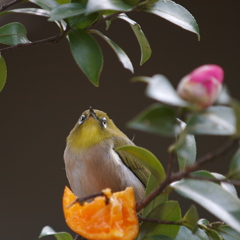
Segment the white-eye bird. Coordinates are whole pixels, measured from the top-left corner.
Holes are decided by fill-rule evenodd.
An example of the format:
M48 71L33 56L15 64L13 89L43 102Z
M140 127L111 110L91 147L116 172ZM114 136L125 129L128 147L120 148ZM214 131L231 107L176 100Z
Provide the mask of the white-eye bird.
M67 177L74 194L79 197L85 197L97 193L106 188L111 188L112 192L121 191L130 186L134 188L135 195L137 203L144 198L145 188L150 172L125 152L115 150L119 147L125 145L134 145L134 143L122 132L118 129L110 118L104 112L97 110L93 110L90 106L90 109L83 112L79 120L68 136L66 148L64 154L64 158Z

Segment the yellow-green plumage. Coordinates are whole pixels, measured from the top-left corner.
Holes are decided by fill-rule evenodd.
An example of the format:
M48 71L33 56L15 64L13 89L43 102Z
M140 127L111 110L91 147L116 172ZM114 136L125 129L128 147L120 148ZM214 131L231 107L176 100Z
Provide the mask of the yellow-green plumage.
M90 107L90 110L86 110L81 116L78 122L70 133L67 139L67 145L64 154L65 163L67 176L71 187L73 191L77 196L82 197L96 193L107 187L111 188L113 192L123 190L130 185L134 188L137 201L140 201L144 196L144 191L150 172L124 151L118 152L114 149L124 145L134 145L134 143L123 133L118 129L110 118L104 112L97 110L92 110Z

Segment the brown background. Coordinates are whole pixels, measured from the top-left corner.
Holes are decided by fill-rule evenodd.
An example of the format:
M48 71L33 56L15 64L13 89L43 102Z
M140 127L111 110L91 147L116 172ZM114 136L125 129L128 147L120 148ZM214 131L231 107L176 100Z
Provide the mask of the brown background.
M68 184L64 171L63 154L65 146L65 139L81 113L90 106L106 111L119 127L131 138L135 135L135 143L148 149L155 153L165 166L167 159L167 148L173 140L158 137L126 128L126 123L154 101L147 98L144 94L145 85L141 83L130 83L129 79L133 76L128 70L123 69L113 52L102 40L98 39L103 49L105 62L99 88L94 87L79 70L70 54L68 45L66 40L54 45L48 45L8 52L4 55L8 68L8 77L6 86L0 94L0 158L1 162L0 173L0 239L36 239L42 227L48 224L58 231L68 230L63 218L61 203L61 199L64 186ZM225 81L229 87L233 96L238 98L239 94L240 70L240 1L234 0L198 0L192 1L180 0L176 2L187 8L194 16L198 22L201 34L201 39L199 43L196 36L154 15L136 13L128 15L140 23L152 47L153 55L147 63L139 68L140 54L138 44L128 24L119 20L113 22L111 28L106 34L114 40L127 52L135 67L135 76L142 75L152 76L157 73L165 74L175 86L180 78L197 66L207 63L213 63L221 65L225 71ZM0 17L0 26L11 21L19 21L26 25L28 32L28 36L31 41L44 38L58 33L57 27L52 23L48 23L45 18L23 15L19 14ZM225 138L203 137L197 139L198 143L198 156L219 145ZM208 169L226 173L229 157L222 161L208 165ZM189 203L179 198L183 205L183 213L187 208ZM204 210L200 210L200 216L212 219ZM105 26L98 26L102 30Z

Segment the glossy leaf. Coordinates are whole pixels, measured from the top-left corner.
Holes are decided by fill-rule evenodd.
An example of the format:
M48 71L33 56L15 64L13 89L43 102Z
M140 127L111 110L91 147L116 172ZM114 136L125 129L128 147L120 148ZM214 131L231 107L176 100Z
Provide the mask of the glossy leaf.
M174 239L167 236L161 235L155 235L153 236L147 237L147 240L174 240Z
M199 227L201 227L207 234L208 235L210 240L224 240L221 236L216 230L211 227L209 227L210 225L210 223L205 219L201 220L199 220Z
M0 28L0 43L6 44L9 45L16 45L21 43L23 44L31 42L27 39L27 32L25 27L21 24L17 22L13 22L5 25Z
M236 134L239 135L240 135L240 102L238 100L234 99L232 99L230 105L231 103L232 108L233 108L236 119Z
M183 218L184 222L184 226L188 227L193 233L197 231L198 225L198 221L199 217L196 207L193 205L192 205L187 212Z
M92 13L94 14L84 15L84 14L69 18L68 17L68 22L71 27L74 28L85 29L89 27L97 20L98 16L98 14L96 13Z
M237 197L238 197L238 196L235 186L229 181L227 181L226 177L223 175L218 173L212 172L211 171L211 175L215 176L213 177L220 180L224 180L228 182L220 182L221 187L228 192L233 195Z
M240 180L240 147L236 152L231 161L229 168L228 178L230 178Z
M142 214L145 217L155 208L157 207L168 200L168 196L170 192L171 191L165 191L159 195L155 198L143 209ZM151 174L148 181L146 188L146 190L145 195L147 196L154 190L158 187L161 182L156 180L156 178Z
M47 226L45 226L42 230L39 236L39 238L41 238L47 236L56 236L54 237L58 240L73 240L72 236L69 233L65 232L55 232L51 227Z
M177 240L210 240L206 233L202 230L198 228L197 231L193 234L189 229L184 226L181 226L181 227L176 238L174 239Z
M71 2L71 0L56 0L56 2L58 2L60 4L67 4Z
M203 113L193 114L190 118L187 123L186 131L189 133L196 134L218 135L231 135L235 134L235 117L233 109L228 107L220 106L216 106L206 109Z
M145 35L142 30L140 25L136 22L131 19L125 14L121 14L117 17L129 23L138 41L140 47L141 53L141 58L140 65L144 64L150 57L152 52L150 45Z
M220 234L216 231L211 229L212 228L207 228L207 230L206 230L208 237L209 235L210 240L226 240L228 239L223 239Z
M52 10L50 13L50 16L49 21L56 21L83 14L85 13L85 4L75 3L68 3L70 4L66 4L60 5Z
M196 159L197 150L196 143L194 135L188 134L186 134L184 130L186 126L187 125L183 122L179 120L180 121L180 125L182 129L182 131L180 134L176 143L171 149L172 150L176 151L177 153L179 168L180 171L184 170L186 167L194 163Z
M184 29L194 33L197 34L199 40L200 38L198 25L195 19L190 12L180 5L175 3L175 2L169 0L165 0L163 1L159 1L146 10L147 12L152 13L165 19L175 24Z
M240 227L240 200L235 196L226 191L222 187L217 184L210 182L206 183L205 181L189 179L185 179L171 184L171 185L177 192L185 197L189 198L208 210L210 212L229 225L237 231L239 231Z
M117 147L116 151L124 151L131 155L131 156L141 164L147 168L154 176L158 182L162 182L165 178L165 172L163 167L160 162L151 152L146 149L140 147L134 146L122 146L118 148Z
M151 236L158 235L162 235L175 239L179 230L180 226L176 225L171 225L155 223L143 222L141 225L139 234L136 240L148 239ZM181 219L181 211L178 202L174 201L169 201L167 202L162 204L156 208L152 210L146 218L151 219L158 219L168 221L177 221Z
M2 12L1 14L0 12L0 16L3 15L11 13L18 13L29 14L37 16L48 17L49 17L49 11L44 9L34 8L21 8L17 9L14 9Z
M234 186L230 181L227 181L227 178L223 175L218 173L206 171L204 170L198 170L200 171L193 172L189 175L193 177L199 177L204 179L202 180L208 181L208 179L213 179L224 180L226 181L218 181L220 182L216 184L218 184L225 190L231 194L232 194L238 198L236 188Z
M2 91L5 85L7 76L7 69L5 61L3 57L3 56L0 55L0 92Z
M30 0L28 1L34 3L43 9L48 10L52 10L52 9L57 7L58 5L59 7L59 3L54 0Z
M132 8L132 6L128 5L121 0L115 1L117 0L105 0L99 1L93 0L89 0L87 4L86 14L89 14L94 12L110 10L117 11L126 12L131 10Z
M165 104L175 106L185 107L189 105L189 103L181 99L171 84L165 76L161 75L157 74L159 75L155 75L152 77L146 77L142 76L133 78L132 80L135 81L142 81L148 83L147 89L146 90L146 94L147 96Z
M152 133L159 135L172 136L176 137L175 136L180 133L181 129L181 128L176 118L174 109L171 108L160 104L154 104L142 112L136 117L131 121L128 124L129 127L140 130Z
M120 62L123 64L124 68L128 69L129 70L133 73L134 71L131 61L125 52L114 42L106 36L100 32L96 30L91 30L91 32L96 34L98 35L106 41L116 54Z
M240 238L240 233L234 230L230 227L226 225L223 225L219 226L216 230L223 238L225 240L239 240Z
M80 30L70 31L69 36L69 40L72 54L77 64L92 83L96 86L98 86L98 82L100 74L102 70L103 63L103 59L102 52L98 44L94 38L89 34L86 31L78 29Z

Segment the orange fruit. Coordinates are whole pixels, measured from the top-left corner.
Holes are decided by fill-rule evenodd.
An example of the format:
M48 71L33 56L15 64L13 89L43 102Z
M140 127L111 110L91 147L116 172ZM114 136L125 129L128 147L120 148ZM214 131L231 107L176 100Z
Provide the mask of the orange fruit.
M68 187L65 187L63 198L63 207L65 219L67 224L73 231L82 236L90 240L133 240L137 236L139 229L139 224L135 207L136 203L133 188L130 187L125 190L126 191L118 192L112 194L110 189L102 190L109 199L109 203L106 205L106 198L102 196L97 197L91 202L85 202L84 205L80 205L77 201L75 204L71 205L76 198L76 197Z

